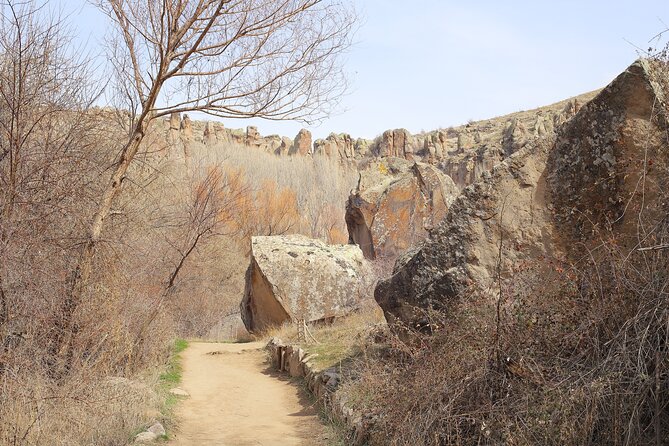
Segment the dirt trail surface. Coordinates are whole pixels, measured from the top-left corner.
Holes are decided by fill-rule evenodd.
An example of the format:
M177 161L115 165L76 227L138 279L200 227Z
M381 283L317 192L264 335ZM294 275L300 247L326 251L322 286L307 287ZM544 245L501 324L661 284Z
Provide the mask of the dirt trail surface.
M183 381L181 387L191 395L179 404L177 411L177 427L172 444L176 446L191 446L228 445L233 446L260 445L264 446L281 445L326 445L326 437L316 409L303 390L283 376L275 374L266 363L261 343L234 344L212 343L192 343L183 353Z

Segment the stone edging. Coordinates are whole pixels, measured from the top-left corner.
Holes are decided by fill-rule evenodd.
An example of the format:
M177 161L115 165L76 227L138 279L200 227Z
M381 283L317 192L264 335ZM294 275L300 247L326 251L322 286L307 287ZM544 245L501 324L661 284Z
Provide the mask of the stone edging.
M341 379L339 371L334 367L321 371L316 371L314 365L310 362L316 355L308 354L300 347L284 344L279 338L271 338L266 347L269 353L272 366L277 370L288 374L292 377L304 379L307 388L317 399L327 414L335 420L345 426L351 433L350 438L352 446L359 446L364 445L368 438L367 431L361 415L356 413L347 402L346 398L337 392L337 388Z

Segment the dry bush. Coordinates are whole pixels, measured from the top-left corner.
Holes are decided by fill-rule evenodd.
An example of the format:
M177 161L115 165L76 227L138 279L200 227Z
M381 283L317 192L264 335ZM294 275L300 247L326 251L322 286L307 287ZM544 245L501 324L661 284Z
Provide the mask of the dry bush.
M154 391L138 382L149 382L168 357L170 342L177 333L202 336L221 329L220 322L241 297L239 281L246 261L239 253L240 224L232 219L244 191L234 183L235 177L214 164L193 176L172 156L158 118L169 113L154 104L166 105L167 89L181 90L178 102L188 100L188 110L207 109L199 95L217 94L219 104L234 87L234 98L253 97L222 108L236 116L248 113L283 118L312 116L319 111L314 107L342 85L327 75L339 73L334 57L346 47L353 18L342 4L328 6L312 3L238 2L228 8L219 2L185 2L184 7L152 2L98 2L118 27L120 39L108 41L116 57L110 61L120 76L147 77L117 84L126 110L91 108L101 89L87 60L78 58L60 21L46 8L30 2L5 2L0 8L0 271L0 441L4 444L122 444L143 423L161 415L144 410L156 404ZM217 58L199 43L221 44L216 39L227 32L228 18L244 26L261 26L274 43L286 42L306 57L294 63L273 51L255 55L265 60L261 72L271 77L265 88L256 89L255 63L243 76L233 76L223 90L212 78L225 78L225 62L235 66L237 53ZM264 203L277 204L267 219L295 219L298 194L291 189L277 193L267 185ZM303 86L287 96L270 94L259 106L259 96L269 92L282 78ZM157 63L156 53L137 42L148 35L165 41L154 48L174 63ZM268 40L256 38L224 45L248 50L252 42L260 50ZM177 83L186 77L200 88L186 92ZM267 22L262 11L280 14L283 22ZM217 77L202 68L216 64L222 70ZM307 33L309 38L294 40L284 32ZM180 29L154 21L169 16ZM192 25L201 19L212 23L203 29ZM130 58L143 69L128 72ZM151 28L149 34L137 30L139 25ZM124 40L124 35L137 33L132 41ZM163 14L151 14L161 8L171 9ZM143 89L155 81L157 88ZM318 53L327 46L328 56ZM207 111L217 111L211 102Z
M523 267L513 279L505 284L500 328L498 333L496 303L488 297L467 296L447 314L427 314L436 332L431 337L400 327L370 346L353 369L353 374L343 390L358 409L373 414L372 432L377 444L409 445L484 444L548 445L619 444L666 444L669 431L669 369L666 359L666 341L669 337L669 308L666 291L669 282L667 254L654 253L650 256L639 254L632 260L617 250L611 250L594 262L581 265L581 271L554 263Z
M277 337L284 342L294 345L299 345L309 353L319 355L314 359L314 363L318 369L324 369L330 367L341 367L343 363L348 362L363 351L369 333L386 326L381 309L372 302L368 302L357 311L328 323L317 323L309 326L309 331L311 335L307 341L299 341L296 324L288 322L281 326L270 329L256 336L266 341L273 337Z
M251 200L250 207L257 207L248 216L247 220L259 220L251 235L269 235L272 220L276 220L278 215L288 214L289 218L278 226L284 232L299 233L331 242L345 243L347 234L344 220L345 204L351 190L355 187L358 178L356 169L342 163L335 157L316 156L312 157L294 156L278 156L246 147L231 144L218 146L213 150L205 147L195 155L198 159L194 163L201 169L211 165L224 165L241 171L255 195ZM274 230L274 234L282 232Z

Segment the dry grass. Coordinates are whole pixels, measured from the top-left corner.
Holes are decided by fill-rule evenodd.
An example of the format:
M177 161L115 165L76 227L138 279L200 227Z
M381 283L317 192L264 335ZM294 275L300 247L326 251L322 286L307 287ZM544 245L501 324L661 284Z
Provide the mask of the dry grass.
M655 258L653 274L632 274L633 266L618 256L603 259L578 274L573 271L536 274L536 270L528 269L505 289L509 298L504 306L500 348L496 348L497 337L495 303L488 298L469 296L452 309L450 314L431 315L434 324L443 328L430 337L395 327L395 332L357 357L350 377L341 390L357 409L374 417L372 444L407 445L468 445L472 444L549 445L606 445L665 444L669 439L669 365L666 360L666 341L669 337L669 306L665 290L669 280L669 255ZM601 291L593 288L597 280L592 274L596 267L601 275L607 267L612 275L625 280L613 280Z
M289 323L262 333L259 337L264 340L268 340L272 337L276 337L289 344L298 345L310 354L318 355L312 360L317 370L323 370L332 367L338 367L360 354L363 350L363 346L367 341L369 333L380 327L385 327L385 320L379 307L371 303L360 310L345 317L337 319L331 323L311 325L309 329L315 340L311 339L306 342L299 342L297 334L297 328L295 324Z

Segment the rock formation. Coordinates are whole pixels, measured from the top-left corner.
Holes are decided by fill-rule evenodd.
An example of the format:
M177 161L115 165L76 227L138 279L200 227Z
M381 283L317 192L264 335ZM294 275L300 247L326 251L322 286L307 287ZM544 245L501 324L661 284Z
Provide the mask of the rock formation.
M192 123L188 115L184 114L182 121L181 119L180 130L183 137L189 140L193 138L193 132Z
M668 141L666 117L662 114L666 108L666 88L656 82L657 65L645 60L639 60L625 71L593 100L579 108L576 116L563 126L550 157L546 176L551 205L556 225L567 238L566 244L587 241L599 230L612 230L619 235L619 243L627 243L630 248L639 242L637 226L641 218L652 227L666 215L667 210L659 197L667 184Z
M394 130L388 130L383 133L377 149L378 151L378 155L382 157L395 157L411 159L416 147L416 142L414 137L405 129L396 129Z
M299 235L283 236L253 237L251 245L251 262L246 274L246 284L244 297L240 307L243 321L249 331L255 332L290 321L302 319L308 322L323 320L343 316L358 308L365 294L369 279L368 265L360 249L353 245L331 245Z
M216 132L214 128L214 124L211 122L206 122L203 135L203 141L205 145L215 145L218 141Z
M373 259L377 257L395 257L424 238L429 230L441 220L459 191L451 179L431 165L411 162L400 158L385 158L370 164L361 174L357 188L349 198L346 211L346 220L350 242L359 245L366 258Z
M471 122L463 126L413 135L405 129L387 130L374 141L353 137L347 133L331 134L326 138L313 141L311 133L305 129L300 131L294 140L276 135L262 136L256 126L250 126L245 129L226 129L222 123L192 121L185 115L173 114L164 126L168 143L185 151L197 150L197 143L212 147L218 144L232 144L281 156L315 154L329 157L350 165L363 165L378 158L395 157L432 164L451 176L460 189L476 181L495 164L520 148L533 136L553 137L555 129L571 119L582 103L587 102L593 95L588 94L542 108L477 122Z
M416 327L424 326L423 309L443 310L466 290L477 290L485 295L493 289L497 268L501 267L504 281L521 259L537 264L540 258L566 259L582 255L582 247L594 241L596 231L607 228L625 241L638 243L636 224L642 200L636 200L644 165L650 159L663 166L667 163L667 124L663 117L653 113L666 101L661 90L653 81L651 64L639 60L586 105L557 132L559 136L536 138L483 175L480 181L465 189L452 205L443 222L429 236L415 253L398 261L392 277L376 286L375 296L389 320L399 319ZM651 226L658 223L667 210L661 200L654 200L663 184L667 184L666 169L654 168L648 162L645 179L645 213Z
M504 134L502 142L503 149L506 156L510 155L516 152L526 145L528 141L528 132L523 123L518 118L514 118L509 122ZM545 126L544 128L544 135L545 133Z
M292 149L289 153L292 155L296 154L304 156L312 152L312 137L311 132L305 129L301 129L297 135L294 140L294 144Z
M335 156L342 160L352 160L356 157L355 142L349 134L338 134L332 133L325 139L319 139L314 142L314 146L313 153L318 155Z
M261 143L261 137L256 126L247 126L246 131L246 145L258 147Z

